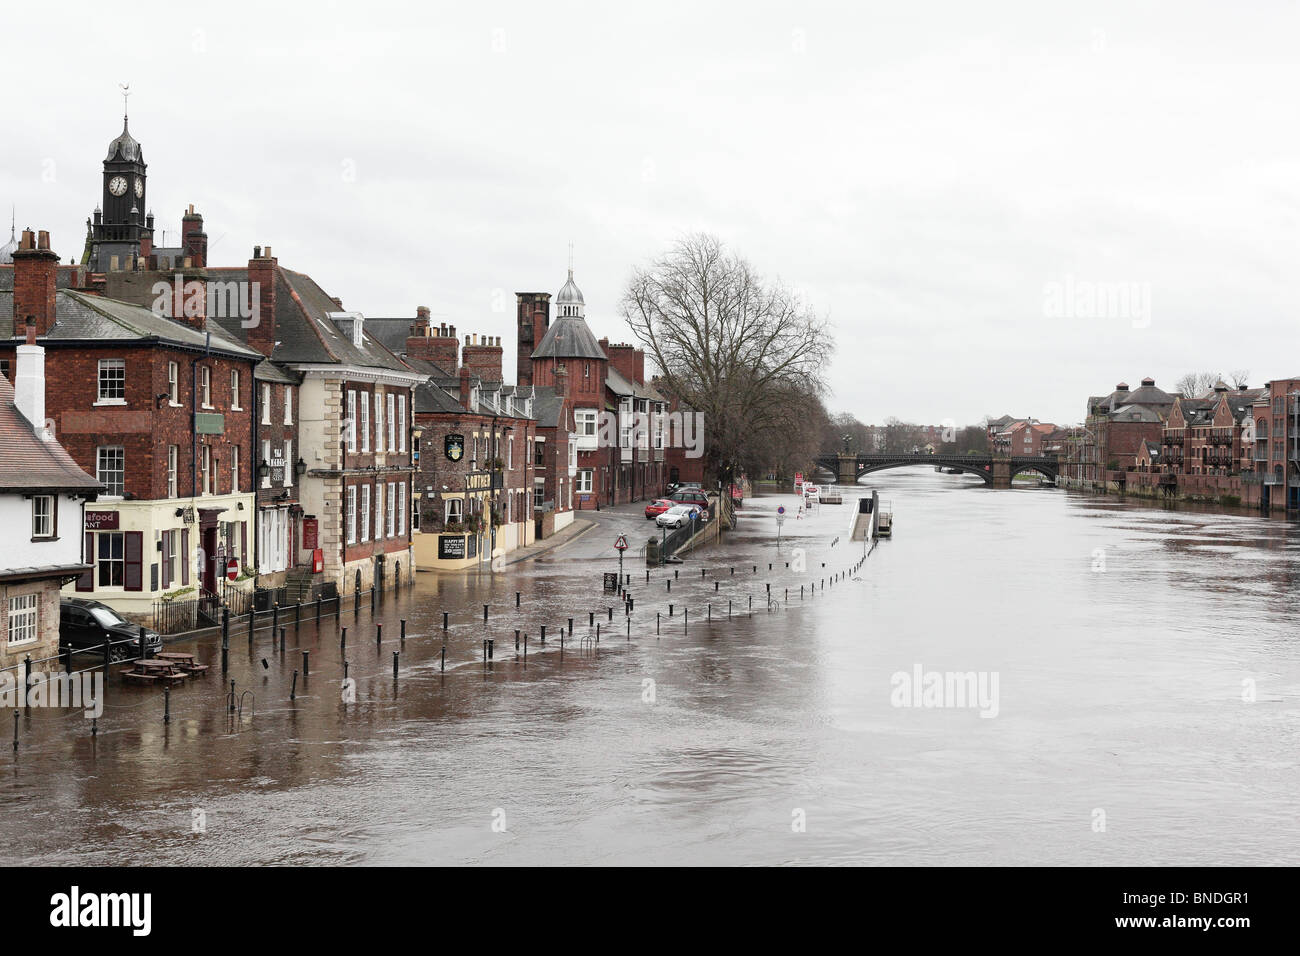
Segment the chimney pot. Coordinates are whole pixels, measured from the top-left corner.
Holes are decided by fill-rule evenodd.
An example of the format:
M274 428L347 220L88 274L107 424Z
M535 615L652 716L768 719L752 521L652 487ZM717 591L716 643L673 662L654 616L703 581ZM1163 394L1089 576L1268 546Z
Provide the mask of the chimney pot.
M37 331L34 317L29 315L25 320L25 343L28 345L36 345Z
M253 248L253 259L262 258L262 247L259 245L255 245Z
M272 247L267 245L265 251L266 258L273 258Z

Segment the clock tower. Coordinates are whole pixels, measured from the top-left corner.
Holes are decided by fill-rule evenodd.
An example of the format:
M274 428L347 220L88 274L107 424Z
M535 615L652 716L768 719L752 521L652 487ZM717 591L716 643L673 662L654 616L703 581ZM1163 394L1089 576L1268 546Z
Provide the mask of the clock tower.
M152 223L145 213L147 165L144 161L140 144L129 132L128 117L124 114L123 131L110 143L103 165L102 199L90 224L86 262L94 272L112 270L114 256L119 270L131 269L141 253L141 241L152 241Z

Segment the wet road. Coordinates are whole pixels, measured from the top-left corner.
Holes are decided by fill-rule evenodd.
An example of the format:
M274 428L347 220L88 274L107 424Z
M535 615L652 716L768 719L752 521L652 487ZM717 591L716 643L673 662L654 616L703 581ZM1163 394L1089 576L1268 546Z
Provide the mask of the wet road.
M420 577L414 588L380 604L381 645L368 609L288 630L286 651L273 650L269 631L231 634L231 676L244 699L242 715L228 715L219 670L171 693L172 722L164 726L161 691L112 685L97 737L78 713L34 710L20 719L20 751L0 756L0 860L11 863L1068 863L1296 863L1300 648L1295 626L1300 543L1294 524L1250 516L1169 510L1052 490L989 491L970 479L914 469L872 477L895 514L895 538L881 543L856 575L801 601L786 591L852 565L862 553L846 541L852 503L786 522L779 550L771 511L792 496L752 500L727 544L688 558L669 592L664 571L646 575L633 556L653 527L634 511L600 512L597 527L566 546L494 576ZM972 706L898 706L897 677L919 669L997 675L997 716L985 718ZM634 536L627 564L636 605L629 630L619 602L601 592L601 573L618 565L611 544L620 529ZM357 682L355 704L341 701L342 659ZM445 674L440 671L443 609L450 613ZM528 633L527 661L514 650L514 629ZM288 696L306 648L310 672ZM186 648L219 665L216 645ZM484 637L495 639L495 660L481 662ZM802 547L807 573L784 568ZM576 628L561 650L557 635L572 616ZM603 624L599 646L588 613Z

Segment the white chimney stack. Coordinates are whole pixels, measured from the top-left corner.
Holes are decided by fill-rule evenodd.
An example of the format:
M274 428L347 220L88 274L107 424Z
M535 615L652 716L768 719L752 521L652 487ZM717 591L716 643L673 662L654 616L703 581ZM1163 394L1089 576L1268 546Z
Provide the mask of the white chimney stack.
M29 322L26 329L26 344L17 346L14 385L16 409L32 424L38 436L47 441L54 439L46 427L45 394L44 348L35 344L35 325Z

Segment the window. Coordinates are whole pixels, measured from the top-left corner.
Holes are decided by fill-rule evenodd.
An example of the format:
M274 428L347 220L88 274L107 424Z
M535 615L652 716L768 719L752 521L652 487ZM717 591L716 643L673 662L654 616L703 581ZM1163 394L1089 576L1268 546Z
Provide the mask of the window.
M269 488L271 485L270 472L271 444L269 440L263 440L262 445L262 460L261 464L266 466L266 473L261 480L261 488Z
M201 452L201 493L205 495L212 493L211 478L211 469L212 463L211 446L203 444Z
M589 469L578 470L576 491L581 494L589 494L592 490L593 472Z
M120 532L102 532L97 534L97 587L122 587L124 583L124 534Z
M507 469L513 469L513 437L507 439L507 460L506 465Z
M584 362L584 378L590 378L590 362Z
M543 438L537 438L534 442L534 463L535 467L540 469L545 467L545 444Z
M361 437L361 452L370 452L370 413L369 396L363 392L360 395L360 413L361 417L360 421Z
M360 540L364 542L369 540L369 530L371 499L371 487L369 484L361 486Z
M97 478L105 487L104 495L110 497L121 497L124 493L124 448L120 446L99 446L97 450Z
M375 488L375 498L374 521L375 540L377 541L384 537L384 503L385 499L384 490L385 487L383 482L377 482Z
M390 481L387 486L388 488L388 503L387 522L386 529L388 537L392 537L398 532L396 519L399 509L397 505L396 492L396 484ZM404 509L404 502L401 507Z
M663 449L664 445L664 416L662 411L655 415L654 430L654 445L655 449Z
M98 404L125 404L125 363L123 359L103 359L98 361Z
M177 497L177 477L179 445L168 445L167 472L167 496L171 498Z
M240 371L237 369L232 369L230 373L231 398L230 407L233 410L242 410L240 395Z
M287 488L293 485L294 470L293 445L291 440L286 440L284 446L283 486Z
M463 511L463 503L461 498L450 498L446 500L446 516L445 520L448 525L461 522Z
M545 497L545 484L544 479L535 479L534 484L534 507L539 509L544 507Z
M240 460L239 456L240 452L239 446L233 444L230 448L231 475L230 480L230 492L234 494L238 493L240 481L239 468Z
M289 385L284 385L284 415L283 424L290 425L293 423L293 390Z
M384 413L383 400L381 395L377 390L374 394L375 445L375 452L383 452L384 448Z
M398 411L398 453L406 453L406 435L407 427L406 422L407 402L407 398L405 394L397 395Z
M268 425L270 424L270 411L272 399L271 384L264 383L262 386L262 397L261 402L262 406L261 423Z
M570 471L576 469L577 463L577 455L578 447L576 443L570 442L568 449L569 453L569 459L568 466Z
M162 531L162 554L161 565L162 587L167 590L176 579L176 561L177 553L176 540L177 532L173 530Z
M357 503L356 486L349 486L347 490L347 503L346 507L347 535L346 539L348 544L354 544L357 540L357 514L356 507Z
M32 643L38 639L38 595L34 593L10 597L8 604L7 644L11 646Z
M398 501L397 512L398 516L397 535L406 535L407 493L407 486L405 481L397 483Z
M173 406L179 406L179 390L178 385L179 371L177 362L172 361L168 363L168 393L169 403Z
M396 435L395 400L396 396L393 392L388 392L386 395L388 422L388 435L387 448L388 452L396 452L397 448Z
M356 452L357 412L356 392L350 389L347 393L347 449L351 452Z
M32 497L32 538L53 538L55 534L54 507L55 496L45 495L37 495Z
M411 526L413 532L421 532L420 515L420 502L418 498L412 501L411 520ZM403 484L403 498L405 487Z
M202 407L207 408L211 408L211 368L206 366L200 369L200 394Z

